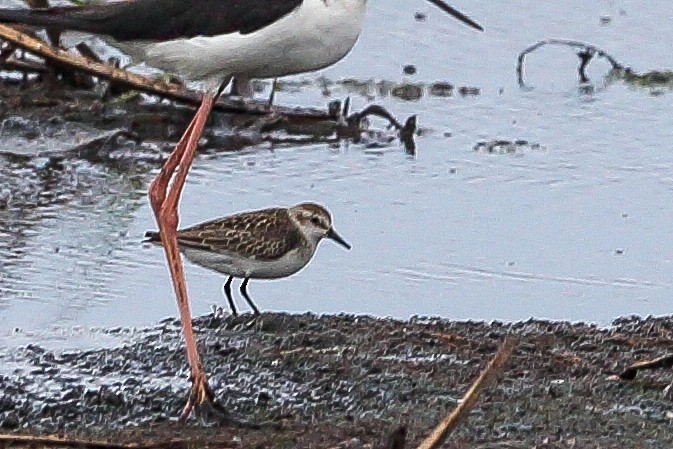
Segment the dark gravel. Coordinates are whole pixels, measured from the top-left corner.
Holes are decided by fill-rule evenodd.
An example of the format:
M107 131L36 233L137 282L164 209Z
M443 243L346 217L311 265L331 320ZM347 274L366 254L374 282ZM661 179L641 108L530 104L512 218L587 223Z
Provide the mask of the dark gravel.
M205 316L194 320L202 358L216 396L225 406L252 421L277 421L283 430L244 430L219 427L212 414L203 412L189 421L186 429L174 423L188 394L188 374L178 321L171 319L143 330L111 329L107 332L127 335L128 345L91 351L50 352L34 344L11 352L0 350L0 430L36 433L64 432L81 435L118 438L126 432L172 435L225 435L240 443L241 435L261 447L277 446L279 439L292 442L292 446L325 447L332 445L363 447L383 441L390 430L400 423L408 424L410 444L418 441L455 405L509 332L522 339L499 382L484 394L468 419L452 437L448 447L673 448L673 402L663 391L672 378L670 370L643 372L631 383L613 377L636 359L656 358L671 351L673 323L669 318L622 318L606 329L591 325L532 321L516 324L457 322L422 317L406 322L365 317L265 314L259 319Z

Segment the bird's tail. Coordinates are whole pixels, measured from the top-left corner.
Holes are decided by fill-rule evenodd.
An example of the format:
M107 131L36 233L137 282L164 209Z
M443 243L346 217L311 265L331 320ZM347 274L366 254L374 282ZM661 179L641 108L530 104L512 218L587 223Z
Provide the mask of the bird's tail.
M160 243L161 239L160 235L158 231L146 231L145 236L145 240L143 240L143 243Z

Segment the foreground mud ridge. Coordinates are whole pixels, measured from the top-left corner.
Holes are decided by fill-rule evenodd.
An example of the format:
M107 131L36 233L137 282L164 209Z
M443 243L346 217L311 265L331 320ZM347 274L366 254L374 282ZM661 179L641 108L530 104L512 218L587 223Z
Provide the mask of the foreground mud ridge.
M178 322L170 318L148 329L112 329L105 332L122 335L128 342L118 347L88 351L53 352L35 345L0 353L0 428L17 433L46 434L55 432L96 438L135 439L143 435L171 437L186 436L232 442L235 447L278 447L281 441L296 447L363 446L383 444L391 431L401 424L408 426L408 448L422 439L457 403L508 334L517 335L521 341L496 385L485 391L474 410L446 444L450 447L598 447L671 448L673 404L663 389L673 380L670 370L642 372L632 381L621 381L616 375L635 360L659 357L670 351L673 325L668 319L621 319L605 329L590 325L533 321L515 324L456 322L437 319L416 319L406 322L365 317L264 314L260 318L204 316L195 320L198 341L210 382L221 404L249 421L274 424L260 430L221 427L216 416L205 409L184 428L175 422L188 390L188 373Z

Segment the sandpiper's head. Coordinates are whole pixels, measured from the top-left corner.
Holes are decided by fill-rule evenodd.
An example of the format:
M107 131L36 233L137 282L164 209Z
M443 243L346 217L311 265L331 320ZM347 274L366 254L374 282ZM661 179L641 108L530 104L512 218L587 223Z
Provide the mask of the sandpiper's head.
M316 244L323 238L328 238L333 240L347 249L351 249L351 246L340 236L333 230L330 213L323 207L314 203L303 203L290 207L288 211L292 219L299 227L305 237Z

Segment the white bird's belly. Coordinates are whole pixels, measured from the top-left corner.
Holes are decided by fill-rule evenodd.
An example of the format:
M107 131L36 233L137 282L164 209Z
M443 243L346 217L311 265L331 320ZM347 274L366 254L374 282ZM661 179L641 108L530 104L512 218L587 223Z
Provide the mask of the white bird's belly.
M271 78L318 70L333 64L343 58L351 49L359 37L366 9L365 0L304 0L299 8L265 28L246 35L238 33L209 37L200 36L194 38L155 43L144 42L123 43L119 46L131 55L143 59L147 64L176 74L188 80L223 79L232 74L249 78Z
M294 250L275 260L263 261L240 257L230 254L207 251L191 248L180 248L186 258L196 264L215 271L236 277L243 278L276 279L289 276L297 272L307 265L313 254L309 251Z

